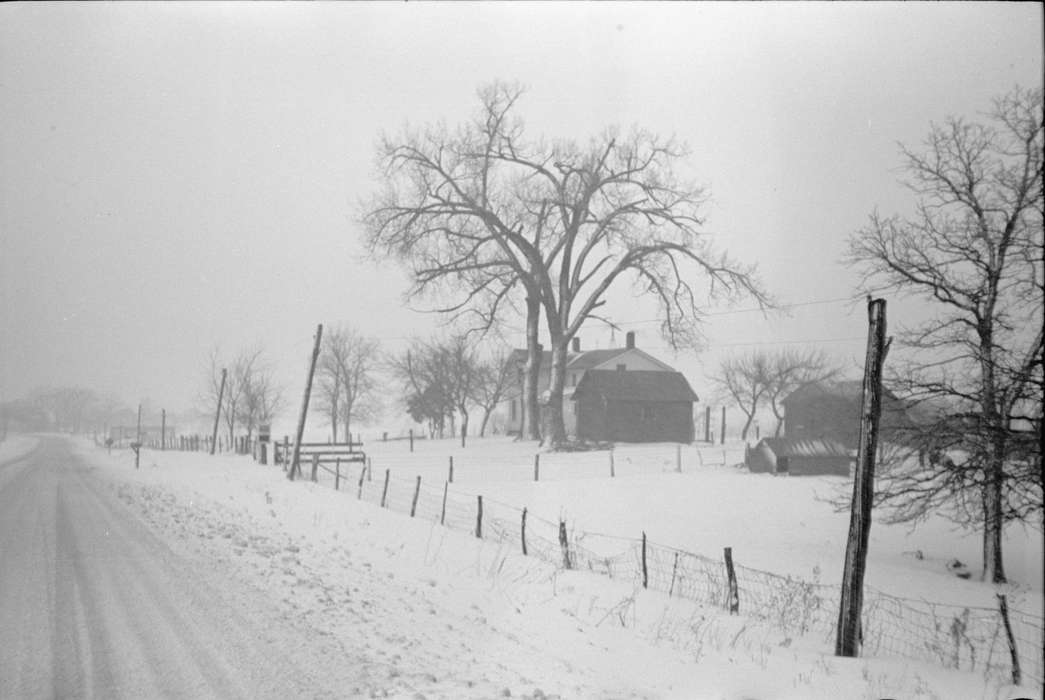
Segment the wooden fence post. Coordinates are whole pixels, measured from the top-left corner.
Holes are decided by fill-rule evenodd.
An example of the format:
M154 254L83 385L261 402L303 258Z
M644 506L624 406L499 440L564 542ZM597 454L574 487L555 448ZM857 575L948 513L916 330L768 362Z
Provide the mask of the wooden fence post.
M337 458L335 464L335 491L339 491L340 475L340 458Z
M461 447L464 448L466 447L466 431L467 429L465 425L461 425Z
M364 480L367 471L365 467L360 474L358 485L357 500L361 500Z
M267 442L259 442L260 462L261 465L267 465Z
M534 482L539 481L539 469L540 457L539 453L534 455Z
M521 536L522 552L525 557L528 554L527 549L526 534L526 530L527 508L524 507L522 512L521 521Z
M868 298L868 338L863 380L861 416L857 463L854 478L850 518L836 633L835 655L846 657L857 657L862 635L860 622L863 599L863 585L874 495L874 477L881 409L882 370L888 347L886 341L886 301Z
M318 454L312 454L311 475L311 482L317 482L319 459Z
M411 507L410 516L411 518L415 517L416 510L419 494L421 483L421 477L422 476L418 475L416 480L415 493L414 493Z
M614 451L612 446L609 451L609 458L610 474L611 478L615 478L615 470Z
M1012 669L1011 676L1013 685L1019 686L1021 683L1021 670L1018 652L1008 613L1007 601L1005 594L996 594L999 602L999 608L1007 638L1012 665Z
M713 442L710 429L711 409L710 405L707 405L705 412L705 442L709 443Z
M284 472L286 472L288 467L289 459L289 436L285 435L284 439L282 456L282 460L281 462Z
M732 558L732 548L727 546L724 550L724 556L727 575L728 593L727 605L730 615L738 614L739 610L739 602L738 589L734 566Z
M483 497L480 494L477 498L477 517L475 535L477 539L482 537Z
M386 469L384 483L380 505L381 508L385 508L389 481L390 473L390 469Z
M721 408L721 432L720 443L724 445L726 440L726 408L724 404Z
M413 453L414 449L414 441L412 429L413 428L409 429L409 448L411 453Z
M682 473L681 460L681 444L676 444L676 473Z
M444 482L444 492L442 500L441 514L440 517L440 525L444 525L445 523L446 504L447 500L448 486L448 482Z
M562 551L564 568L568 570L573 568L573 562L570 553L565 521L560 519L559 524L559 540Z
M670 599L672 594L674 585L676 579L678 566L679 556L679 552L676 551L674 555L674 561L671 580L668 593Z
M161 438L160 447L161 451L165 451L166 447L166 410L162 408L161 413Z
M647 548L647 537L645 531L642 532L641 549L641 557L642 577L643 589L648 588Z
M372 481L372 459L368 456L366 459L366 465L365 470L367 477L367 481Z
M454 466L454 460L452 454L449 458L449 468L448 481L453 484Z

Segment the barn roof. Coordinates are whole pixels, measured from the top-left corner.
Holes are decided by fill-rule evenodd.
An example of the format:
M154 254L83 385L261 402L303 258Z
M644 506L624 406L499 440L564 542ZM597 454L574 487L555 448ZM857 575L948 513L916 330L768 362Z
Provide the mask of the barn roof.
M823 397L832 397L858 401L862 400L863 380L843 380L829 383L819 382L807 384L796 389L783 399L781 403L786 404L790 402L808 400ZM884 386L881 394L888 399L896 400L896 396Z
M849 453L843 444L835 440L819 438L796 439L792 438L765 438L759 443L769 447L777 457L849 457Z
M699 400L695 393L684 376L678 372L672 372L637 370L588 370L576 388L574 394L578 395L590 392L599 394L608 399L628 401L672 402L694 402Z

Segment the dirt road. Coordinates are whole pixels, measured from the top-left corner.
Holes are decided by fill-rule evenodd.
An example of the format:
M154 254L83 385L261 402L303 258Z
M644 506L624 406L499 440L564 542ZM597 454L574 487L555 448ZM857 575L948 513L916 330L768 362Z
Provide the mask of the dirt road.
M100 482L60 438L46 438L26 457L0 464L0 698L202 698L315 697L338 696L339 681L325 674L315 649L302 631L265 613L258 591L236 589L236 583L215 578L204 562L178 556Z

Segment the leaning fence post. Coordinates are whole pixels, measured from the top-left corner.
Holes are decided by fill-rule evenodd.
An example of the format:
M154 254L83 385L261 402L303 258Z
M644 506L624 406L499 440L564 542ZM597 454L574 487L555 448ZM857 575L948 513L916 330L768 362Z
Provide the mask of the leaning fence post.
M565 521L560 519L559 526L559 540L563 556L563 567L568 570L573 568L573 563L571 559Z
M676 579L678 566L679 556L679 552L676 551L674 555L674 561L671 580L668 593L670 599L672 594L674 585Z
M525 557L528 553L527 551L526 532L526 527L527 509L524 507L522 511L521 522L521 536L522 552Z
M386 506L386 500L388 488L390 473L390 469L386 469L384 483L381 500L380 507L383 508Z
M445 523L446 506L448 489L448 482L444 482L444 492L442 502L441 512L440 519L440 525L444 525Z
M421 483L421 477L422 476L418 475L416 481L415 491L412 502L410 514L410 517L415 517L416 509L419 496L420 487Z
M643 589L648 588L647 548L647 537L645 531L642 532L641 549L641 555L642 577Z
M1007 638L1012 665L1012 671L1011 675L1013 684L1018 686L1021 682L1021 671L1018 652L1008 613L1007 601L1005 594L997 594L1000 614L1003 622Z
M364 480L364 478L367 472L366 468L364 467L360 474L358 486L357 500L361 500Z
M448 480L451 484L453 482L454 468L454 460L452 454L449 458L449 469Z
M737 583L732 556L732 547L724 547L724 555L728 584L728 593L727 606L730 614L738 614L739 610L739 600Z
M483 499L480 494L477 498L477 517L475 534L476 538L482 538L482 528L483 506Z
M539 481L539 469L540 457L539 453L534 455L534 482Z

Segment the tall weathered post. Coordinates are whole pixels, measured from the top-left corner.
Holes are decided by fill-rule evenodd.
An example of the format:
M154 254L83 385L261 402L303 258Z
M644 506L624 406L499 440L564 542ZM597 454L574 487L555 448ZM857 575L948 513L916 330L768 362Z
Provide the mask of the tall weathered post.
M210 454L214 455L217 443L217 435L220 415L224 392L226 384L227 373L227 369L222 369L222 374L213 428L210 449Z
M310 398L312 382L320 350L323 325L318 323L314 345L305 385L302 406L297 427L295 444L293 450L293 454L288 473L288 479L293 480L295 475L295 471L299 468L300 448L302 440Z
M860 625L863 591L863 584L872 511L875 463L881 407L882 369L888 348L885 338L886 328L886 303L884 299L869 299L868 304L869 328L864 374L859 445L851 508L851 517L847 543L837 630L835 652L837 656L854 657L858 655L862 635Z
M726 438L726 408L724 404L721 408L721 423L720 444L725 444Z

